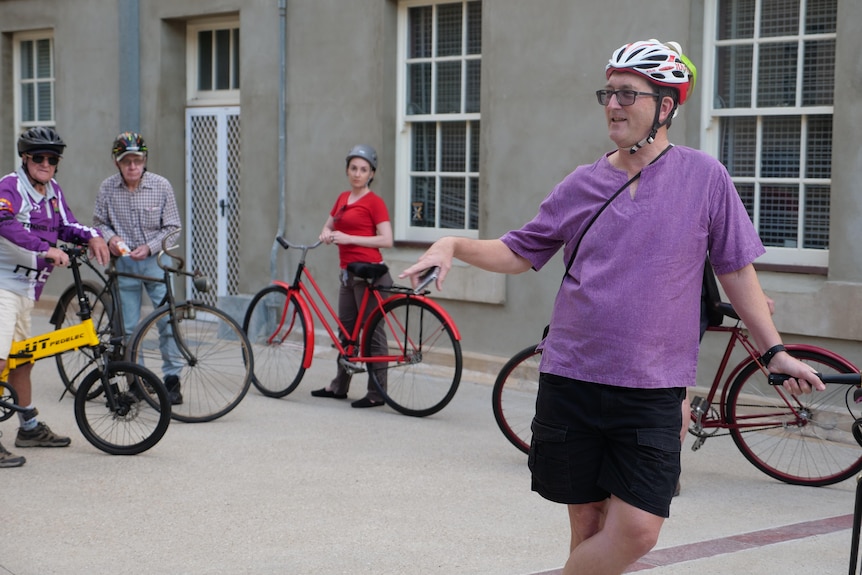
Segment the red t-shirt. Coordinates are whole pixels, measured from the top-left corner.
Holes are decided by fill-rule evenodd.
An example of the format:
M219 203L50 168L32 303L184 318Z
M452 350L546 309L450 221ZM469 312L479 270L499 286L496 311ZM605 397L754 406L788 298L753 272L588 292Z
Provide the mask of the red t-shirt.
M351 192L346 190L338 198L330 213L333 218L334 229L350 235L365 236L377 236L377 224L390 221L387 208L383 200L371 190L351 205L347 203ZM341 269L345 269L348 264L356 262L381 263L383 259L379 249L354 245L338 245Z

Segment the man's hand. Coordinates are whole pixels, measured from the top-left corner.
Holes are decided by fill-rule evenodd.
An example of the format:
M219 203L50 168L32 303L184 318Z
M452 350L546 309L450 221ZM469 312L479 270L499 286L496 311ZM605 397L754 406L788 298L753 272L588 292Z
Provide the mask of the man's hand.
M825 384L816 376L816 372L808 365L794 358L788 352L778 352L769 363L769 371L773 373L779 373L791 376L792 377L784 382L783 386L787 391L793 395L808 394L814 391L822 391L826 389Z
M413 288L419 284L419 277L425 270L436 267L440 268L435 284L436 290L441 291L444 280L450 269L453 258L454 247L453 238L446 237L436 241L417 261L417 262L403 271L398 277L401 278L409 277Z
M51 261L52 265L60 267L67 267L69 264L69 258L67 254L62 250L56 247L50 247L45 254L45 259Z
M95 257L99 264L103 266L106 266L110 260L110 251L103 237L93 237L88 242L88 249L90 257Z

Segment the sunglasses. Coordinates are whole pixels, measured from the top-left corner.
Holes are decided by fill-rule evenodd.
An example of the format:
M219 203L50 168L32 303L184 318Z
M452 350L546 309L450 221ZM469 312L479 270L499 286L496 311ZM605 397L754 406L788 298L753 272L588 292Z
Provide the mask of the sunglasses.
M36 154L34 155L29 155L30 158L35 164L40 165L47 159L50 166L57 166L60 161L60 157L55 155Z

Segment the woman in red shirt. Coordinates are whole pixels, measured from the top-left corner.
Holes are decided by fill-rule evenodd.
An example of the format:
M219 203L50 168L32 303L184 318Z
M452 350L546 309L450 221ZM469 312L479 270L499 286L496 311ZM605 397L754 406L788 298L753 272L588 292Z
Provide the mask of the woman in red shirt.
M393 235L388 211L383 200L369 188L377 169L377 153L371 146L357 145L352 148L346 158L346 172L351 189L340 194L333 207L319 237L325 244L336 244L339 250L341 283L338 301L338 315L344 327L351 333L358 319L359 308L366 289L365 280L358 278L347 270L348 264L356 262L377 263L384 262L379 249L393 246ZM351 376L339 365L336 377L324 388L312 391L312 396L343 399L347 397ZM369 375L366 396L352 403L355 408L375 407L385 403ZM386 354L385 334L375 334L374 341L375 354ZM391 286L393 282L388 272L376 281L375 285ZM386 372L385 367L378 372L378 379L385 388ZM366 309L366 316L374 307Z

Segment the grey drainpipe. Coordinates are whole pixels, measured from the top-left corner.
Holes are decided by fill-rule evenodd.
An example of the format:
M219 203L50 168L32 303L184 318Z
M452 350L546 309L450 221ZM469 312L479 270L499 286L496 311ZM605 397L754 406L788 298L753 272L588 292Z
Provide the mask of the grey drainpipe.
M139 41L140 31L139 0L120 0L118 7L119 53L119 69L118 73L119 87L119 120L120 124L118 131L127 131L140 132L140 45Z
M280 28L280 48L279 53L280 65L279 88L278 123L278 169L279 191L278 216L278 226L277 237L281 237L285 232L286 208L286 66L287 43L286 38L286 18L287 0L278 0ZM275 239L271 251L270 266L271 280L277 280L277 253L280 246Z

